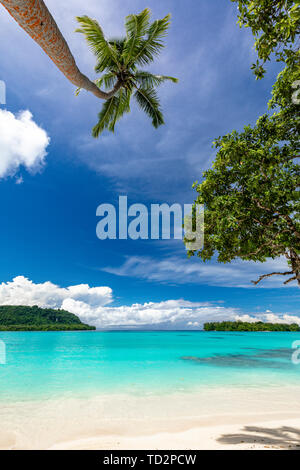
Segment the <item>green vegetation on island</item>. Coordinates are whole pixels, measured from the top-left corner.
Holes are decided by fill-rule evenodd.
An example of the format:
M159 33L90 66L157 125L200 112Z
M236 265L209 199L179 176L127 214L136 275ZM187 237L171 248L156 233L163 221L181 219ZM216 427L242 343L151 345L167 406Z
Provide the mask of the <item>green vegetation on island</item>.
M286 331L296 332L300 331L299 325L295 323L291 324L275 323L253 322L229 321L224 321L222 322L210 322L204 324L204 330L207 331L252 331L250 332L259 331L279 331L288 332Z
M0 306L0 331L67 331L90 330L95 330L96 328L83 323L81 321L77 316L65 310L46 308L41 308L37 306Z

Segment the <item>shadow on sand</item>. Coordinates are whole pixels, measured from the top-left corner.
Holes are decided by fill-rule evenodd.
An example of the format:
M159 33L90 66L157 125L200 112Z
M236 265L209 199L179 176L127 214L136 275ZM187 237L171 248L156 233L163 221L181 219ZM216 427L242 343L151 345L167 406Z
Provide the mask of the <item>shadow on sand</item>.
M295 449L300 450L300 429L286 426L278 428L268 428L256 426L245 426L240 433L232 434L225 434L217 439L220 444L239 444L243 443L268 447L269 446L285 449Z

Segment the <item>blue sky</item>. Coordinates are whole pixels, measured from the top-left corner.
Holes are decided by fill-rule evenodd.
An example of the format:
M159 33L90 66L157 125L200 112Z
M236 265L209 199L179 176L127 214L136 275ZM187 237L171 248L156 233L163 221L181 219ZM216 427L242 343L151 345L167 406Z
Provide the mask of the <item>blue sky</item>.
M80 34L73 33L76 27L75 16L86 14L98 19L108 37L122 35L124 16L150 6L154 19L172 12L172 24L165 49L150 70L179 77L179 85L167 84L159 90L167 124L155 131L148 118L135 109L120 122L115 134L104 133L97 141L91 137L91 129L95 123L102 102L84 91L76 99L73 87L40 49L0 6L0 77L7 85L7 104L0 106L7 127L0 134L0 153L6 166L0 172L1 221L0 244L0 303L35 303L67 308L101 327L129 327L198 328L206 319L262 318L270 321L299 314L299 293L297 287L281 287L281 280L273 279L254 289L250 282L261 274L284 266L284 262L276 260L261 264L235 262L230 265L219 265L215 261L205 264L198 260L187 260L184 246L180 241L122 240L99 241L96 236L96 207L103 202L117 205L119 195L127 195L129 203L142 203L149 207L151 203L193 203L194 195L191 185L214 160L213 140L219 136L253 122L265 111L271 88L279 69L277 64L271 64L265 79L257 82L249 69L255 58L250 32L236 26L237 5L227 0L176 2L170 1L98 0L63 2L48 0L47 5L65 36L81 70L93 79L94 59ZM11 131L10 126L18 126L21 118L25 141L23 160L18 157L18 151L7 137ZM27 114L20 118L19 111L30 111L32 118ZM36 152L36 158L30 160L30 151ZM101 290L101 286L108 286L109 290Z

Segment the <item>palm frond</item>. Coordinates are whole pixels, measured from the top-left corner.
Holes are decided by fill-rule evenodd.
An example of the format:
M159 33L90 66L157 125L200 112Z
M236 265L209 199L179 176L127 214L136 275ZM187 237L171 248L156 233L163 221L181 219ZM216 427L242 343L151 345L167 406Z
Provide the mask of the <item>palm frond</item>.
M139 49L141 40L148 30L151 13L149 9L145 8L140 14L132 14L126 17L125 25L127 36L126 41L124 45L123 56L125 63L127 65L131 58L137 54Z
M162 19L154 21L150 26L148 30L146 39L140 40L140 45L136 54L132 55L132 59L129 64L134 64L143 65L148 64L153 61L155 56L159 54L160 50L165 46L162 40L167 34L167 31L170 25L170 19L171 17L169 13Z
M100 112L98 115L99 122L93 127L92 133L93 137L97 138L104 130L104 129L108 129L112 120L113 120L115 111L118 103L118 100L116 96L113 96L113 97L105 101Z
M174 83L178 83L178 79L174 77L161 75L155 75L150 73L146 71L142 71L138 70L134 75L135 80L144 88L149 88L155 87L160 85L166 81L171 81Z
M115 74L111 72L109 72L100 77L99 79L95 80L96 85L100 88L104 85L106 89L112 89L115 84L117 80L117 78Z
M153 88L139 88L135 93L135 97L139 105L144 112L152 119L152 123L155 128L159 127L160 125L164 124L163 116L160 108L160 104L156 92Z
M126 18L125 25L126 32L127 34L127 38L135 37L137 33L140 35L144 35L147 31L149 26L149 22L151 14L151 12L149 8L145 8L141 13L128 15Z
M108 41L108 42L110 45L115 47L118 52L119 55L123 55L122 54L124 47L124 43L125 45L126 38L110 38Z
M126 113L130 112L130 104L131 92L128 92L130 91L121 88L116 96L118 103L116 104L114 116L109 126L109 130L113 132L114 132L116 122Z
M97 86L97 87L101 89L103 86L103 84L105 88L109 90L113 88L115 85L117 81L117 78L116 73L110 72L108 72L100 77L100 78L95 80L94 82ZM78 96L82 90L82 88L78 87L75 92L75 96Z
M110 44L105 38L102 29L96 20L91 19L87 16L83 16L81 17L77 17L77 20L81 26L80 28L76 29L76 32L83 33L91 49L97 58L98 62L97 66L99 70L103 71L111 65L116 65L119 69L120 65L118 58L118 53L115 45Z
M111 72L115 72L116 75L120 73L120 71L119 66L117 66L114 64L105 64L102 60L101 62L97 62L96 67L95 65L94 69L96 73L101 73L105 72L106 73Z
M104 103L100 112L98 116L99 120L97 124L93 129L92 136L96 138L106 129L114 133L116 123L124 114L130 112L130 105L131 91L121 88L116 95L111 98Z

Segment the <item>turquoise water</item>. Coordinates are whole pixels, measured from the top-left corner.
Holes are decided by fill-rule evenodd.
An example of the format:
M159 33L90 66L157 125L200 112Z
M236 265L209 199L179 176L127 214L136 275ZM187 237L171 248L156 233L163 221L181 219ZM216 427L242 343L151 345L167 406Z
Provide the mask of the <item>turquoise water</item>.
M279 333L193 332L189 331L163 332L0 332L0 339L6 343L7 363L0 366L0 400L28 400L61 396L86 396L102 393L121 393L146 394L167 393L171 391L188 391L207 386L236 386L259 387L263 386L300 385L300 365L293 364L291 360L293 342L300 339L300 333Z

